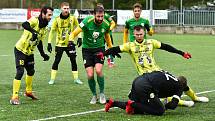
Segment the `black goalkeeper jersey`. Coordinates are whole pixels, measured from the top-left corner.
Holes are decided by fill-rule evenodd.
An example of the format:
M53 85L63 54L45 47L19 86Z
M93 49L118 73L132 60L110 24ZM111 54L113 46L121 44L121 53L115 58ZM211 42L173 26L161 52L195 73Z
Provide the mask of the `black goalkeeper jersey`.
M148 73L147 73L143 75L138 77L134 82L137 88L140 87L142 88L147 87L151 87L154 93L160 98L169 97L174 95L178 95L180 97L182 95L183 89L180 85L179 82L176 77L171 74L167 72L154 71L156 72ZM142 82L145 81L147 82Z

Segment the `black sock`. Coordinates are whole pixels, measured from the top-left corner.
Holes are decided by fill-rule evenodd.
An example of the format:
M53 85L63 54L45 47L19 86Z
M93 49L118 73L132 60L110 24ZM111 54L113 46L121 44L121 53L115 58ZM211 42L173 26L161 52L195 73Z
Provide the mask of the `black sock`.
M126 109L126 106L127 102L118 101L114 101L113 106L114 107L118 107L122 109Z

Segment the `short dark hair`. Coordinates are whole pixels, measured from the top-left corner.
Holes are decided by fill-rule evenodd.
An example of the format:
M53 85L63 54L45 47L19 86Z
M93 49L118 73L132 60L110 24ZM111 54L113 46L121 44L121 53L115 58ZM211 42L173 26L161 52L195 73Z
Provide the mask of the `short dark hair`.
M40 15L42 15L42 13L46 14L48 9L52 11L55 10L53 8L48 6L44 6L41 10Z
M177 77L178 81L179 81L179 83L183 89L184 91L188 86L187 85L187 81L186 77L182 76L178 76L180 77Z
M136 8L138 8L142 9L142 5L139 3L135 3L133 6L133 10Z
M134 25L134 30L139 31L142 29L144 30L142 25L136 25L135 27Z
M96 14L96 12L100 12L98 13L103 12L104 12L104 8L100 6L96 6L94 9L94 14Z

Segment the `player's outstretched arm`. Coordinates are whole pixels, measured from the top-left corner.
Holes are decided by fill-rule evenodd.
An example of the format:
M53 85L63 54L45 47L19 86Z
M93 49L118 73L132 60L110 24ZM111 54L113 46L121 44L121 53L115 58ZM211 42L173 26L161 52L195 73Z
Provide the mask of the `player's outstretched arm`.
M41 40L40 39L38 46L37 44L38 51L39 49L40 55L45 59L42 61L48 61L49 60L49 56L46 54L45 53L43 49L43 45Z
M79 33L83 31L82 30L80 27L78 27L70 34L69 39L69 41L73 41L74 43L74 39L77 35L78 36Z
M104 52L100 52L96 54L98 58L103 59L104 59L104 57L108 55L112 55L113 57L118 56L116 57L121 58L121 56L119 54L121 51L119 46L115 46L117 47L113 47L108 49Z
M189 59L191 58L191 54L187 52L184 52L175 48L172 46L167 44L161 43L161 47L159 49L165 50L169 52L176 53L183 56L184 58Z

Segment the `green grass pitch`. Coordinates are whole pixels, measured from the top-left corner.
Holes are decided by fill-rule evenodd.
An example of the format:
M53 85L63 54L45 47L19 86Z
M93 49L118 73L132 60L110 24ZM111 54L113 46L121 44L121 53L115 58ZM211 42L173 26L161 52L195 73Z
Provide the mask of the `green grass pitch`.
M174 110L169 110L162 116L140 115L127 115L124 110L118 109L111 109L109 113L106 113L102 111L80 115L78 113L102 109L105 106L100 104L93 105L89 104L91 98L91 94L88 85L86 75L83 64L81 52L81 48L78 48L78 54L77 59L80 78L84 83L83 85L78 85L74 84L71 72L69 59L64 55L60 64L59 65L59 69L56 80L56 84L52 86L48 85L48 82L50 78L50 72L54 57L54 54L48 54L52 57L49 62L43 62L37 50L35 52L35 67L36 71L33 82L33 89L40 100L36 101L33 101L23 96L23 93L25 89L25 82L23 77L21 86L20 95L21 105L15 106L8 104L12 93L12 81L15 75L15 66L13 49L16 42L20 37L23 31L9 30L0 30L0 100L0 120L5 121L21 121L42 119L64 115L60 118L53 119L53 120L64 121L68 120L69 121L141 121L139 120L149 121L210 121L214 120L215 108L215 92L200 94L206 96L210 99L209 103L196 103L195 106L190 108L186 107L179 107ZM201 92L213 90L215 89L215 65L214 57L215 47L215 36L207 35L185 35L163 34L156 34L152 37L162 42L170 44L179 49L190 52L193 56L189 61L178 55L160 50L155 50L155 57L160 67L176 75L183 75L188 78L190 86L197 92ZM137 75L133 64L128 54L123 53L121 59L115 59L116 67L109 69L106 63L104 64L105 86L105 93L107 97L112 97L115 99L127 100L127 95L130 89L132 81ZM115 45L122 44L122 33L113 33L113 36ZM66 117L67 114L78 114L70 116L72 115ZM46 50L47 42L45 42L45 52ZM185 96L184 99L191 100Z

